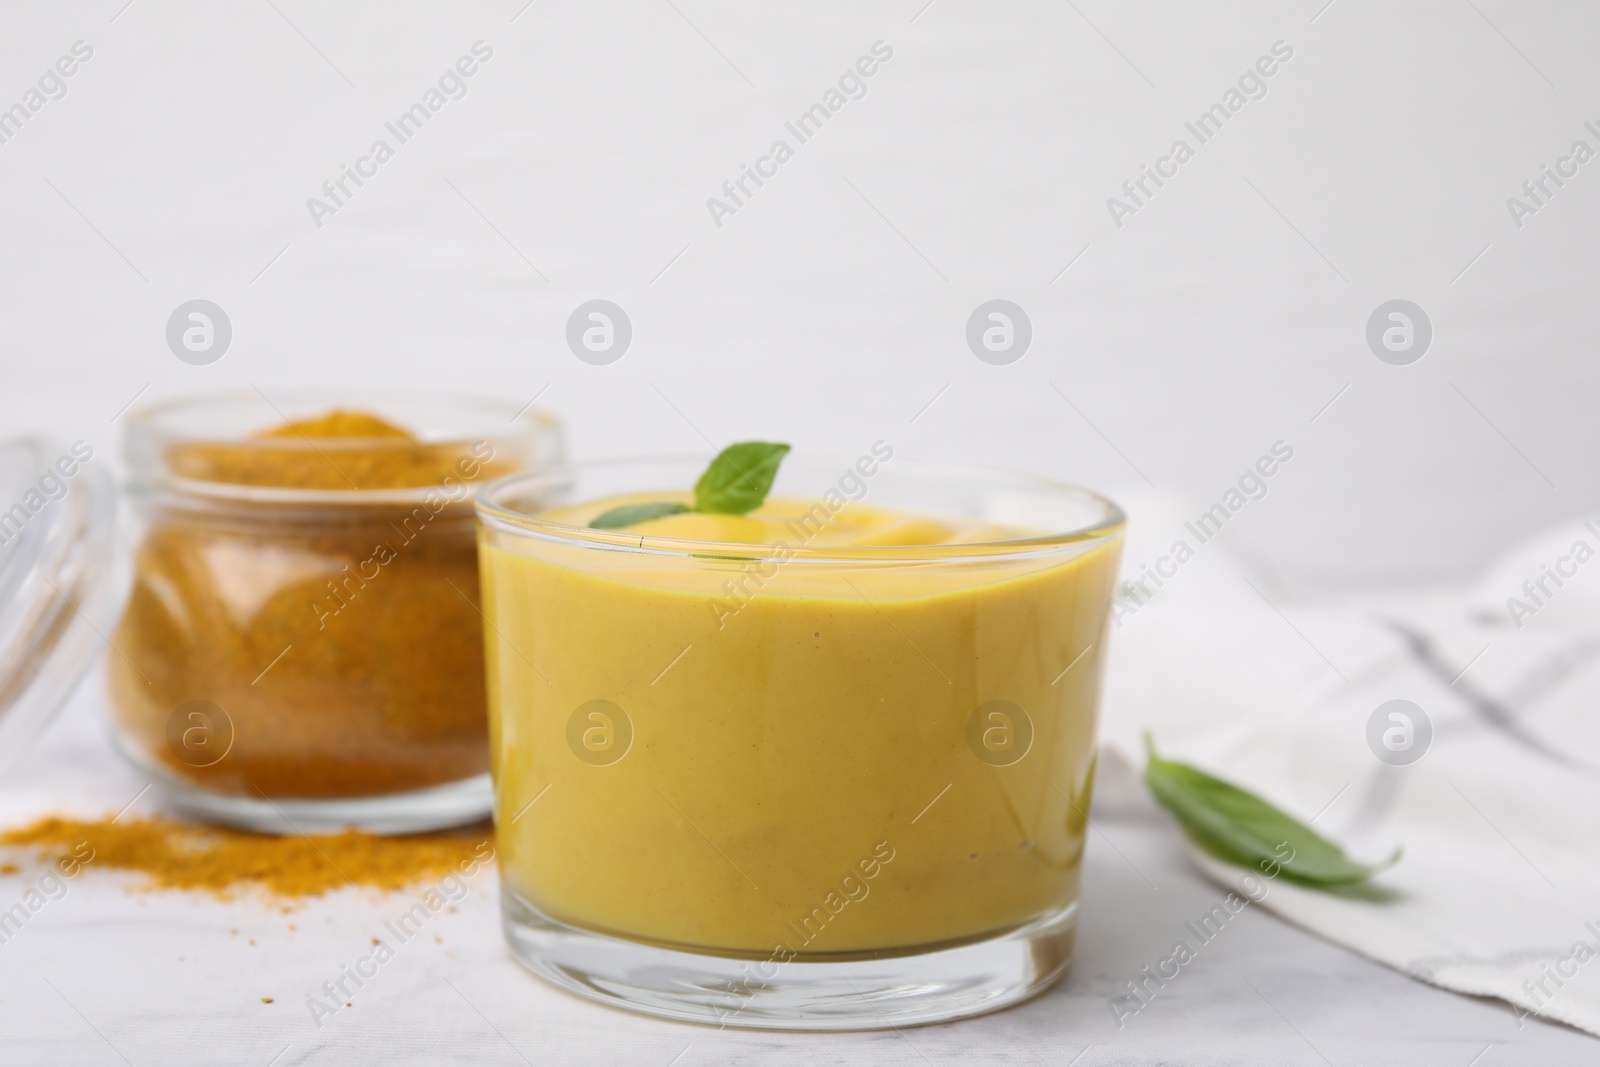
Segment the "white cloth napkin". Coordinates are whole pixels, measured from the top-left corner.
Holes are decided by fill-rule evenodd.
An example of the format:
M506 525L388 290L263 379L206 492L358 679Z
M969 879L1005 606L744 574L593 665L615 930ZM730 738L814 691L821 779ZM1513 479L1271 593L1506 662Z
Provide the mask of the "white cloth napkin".
M1517 628L1505 602L1527 578L1536 579L1580 538L1600 551L1600 537L1575 522L1512 553L1475 590L1305 608L1208 545L1149 601L1126 611L1112 639L1103 734L1107 762L1143 770L1142 731L1152 731L1162 755L1191 762L1260 794L1345 845L1356 858L1380 860L1401 844L1404 857L1373 883L1389 896L1381 900L1321 893L1275 879L1260 905L1320 936L1441 988L1504 999L1521 1018L1528 1012L1600 1034L1600 559L1564 582ZM1399 767L1381 760L1368 745L1368 721L1379 704L1396 699L1414 701L1432 724L1431 743L1418 761ZM1233 889L1242 872L1195 853L1208 874ZM1124 574L1140 574L1140 546L1130 545Z

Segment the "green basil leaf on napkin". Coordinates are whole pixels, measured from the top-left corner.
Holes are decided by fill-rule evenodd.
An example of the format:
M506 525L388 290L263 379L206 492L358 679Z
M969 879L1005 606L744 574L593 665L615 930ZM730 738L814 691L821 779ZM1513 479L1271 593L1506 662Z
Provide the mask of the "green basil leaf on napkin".
M1148 762L1144 780L1157 801L1173 815L1192 842L1216 858L1235 865L1274 871L1289 880L1315 888L1359 884L1398 860L1399 850L1381 865L1365 865L1349 860L1339 846L1258 796L1186 764L1160 759L1147 735Z
M695 512L745 515L762 504L771 488L781 461L790 450L790 445L759 442L744 442L729 446L714 459L695 486Z
M624 528L635 524L670 515L684 513L690 510L685 504L671 502L655 502L622 506L610 509L598 516L589 524L591 528L606 529Z

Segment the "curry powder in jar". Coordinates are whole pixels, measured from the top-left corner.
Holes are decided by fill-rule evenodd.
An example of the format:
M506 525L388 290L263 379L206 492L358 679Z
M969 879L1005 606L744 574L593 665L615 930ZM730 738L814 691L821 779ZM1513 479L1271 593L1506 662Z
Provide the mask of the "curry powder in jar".
M112 712L118 745L182 811L216 821L272 832L323 831L353 825L381 832L412 832L481 819L492 807L472 493L478 483L558 457L560 433L547 417L517 418L494 402L397 397L357 408L306 396L295 407L310 413L292 418L281 403L262 411L248 396L224 396L163 405L138 413L130 424L127 453L143 535L134 557L134 583L107 660Z

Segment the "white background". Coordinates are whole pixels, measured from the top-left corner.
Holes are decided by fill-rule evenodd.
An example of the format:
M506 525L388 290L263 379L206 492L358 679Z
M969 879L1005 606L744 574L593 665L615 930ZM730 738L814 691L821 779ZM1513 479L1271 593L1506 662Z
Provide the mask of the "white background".
M852 455L882 437L906 456L969 461L1062 477L1138 501L1158 487L1198 513L1280 438L1296 455L1222 536L1302 596L1466 578L1514 539L1596 503L1596 230L1600 160L1590 164L1519 230L1505 202L1600 119L1600 9L1481 0L1169 4L1004 2L738 4L708 0L422 4L105 2L8 4L0 15L0 107L10 106L78 39L95 55L0 153L0 430L85 439L109 457L128 401L223 386L406 385L533 399L564 418L575 457L694 451L753 436ZM425 947L333 1035L312 1032L298 1003L387 912L346 900L317 906L295 941L281 916L244 907L141 926L144 905L86 881L0 960L0 1028L37 1060L176 1062L186 1033L195 1062L349 1062L356 1047L426 1063L461 1056L629 1062L748 1060L1014 1061L1138 1062L1167 1055L1200 1061L1463 1063L1505 1043L1546 1062L1592 1056L1591 1040L1413 983L1256 915L1196 981L1130 1034L1112 1032L1103 1003L1213 891L1176 863L1171 831L1135 824L1112 831L1131 860L1180 892L1148 900L1118 854L1091 844L1083 951L1067 983L1021 1011L940 1030L799 1042L670 1027L576 1003L517 972L494 934L492 886L445 933L463 947ZM1116 229L1105 204L1280 39L1295 55L1145 209ZM495 53L453 100L320 230L305 205L480 38ZM705 203L881 39L895 56L738 214L715 227ZM131 780L104 773L90 688L43 752L17 795L114 808ZM1026 308L1036 337L1019 363L989 367L965 347L965 321L979 302L999 296ZM1363 338L1372 309L1393 297L1417 301L1435 325L1433 348L1411 367L1381 364ZM164 341L168 315L194 297L218 302L233 321L233 347L210 367L181 364ZM628 310L634 346L612 366L582 364L563 341L572 309L598 296ZM1237 972L1276 992L1312 1042L1249 997ZM234 927L250 930L276 955L229 960Z
M759 5L686 0L445 4L107 3L7 5L0 40L0 104L10 104L80 38L95 56L0 152L1 425L115 446L113 416L130 400L222 385L401 384L533 397L567 419L574 456L698 451L751 436L850 453L883 436L905 455L973 461L1073 479L1116 494L1159 487L1206 506L1278 438L1295 446L1296 458L1227 536L1263 556L1290 593L1465 576L1522 533L1592 506L1600 481L1590 460L1600 382L1593 360L1597 160L1517 230L1504 201L1581 136L1600 110L1593 56L1600 13L1584 5L1490 1L1176 4L932 2ZM1105 202L1280 39L1295 57L1137 216L1114 228ZM895 58L735 216L716 228L705 203L879 39ZM494 58L319 231L305 205L480 38ZM1401 296L1425 307L1437 334L1424 360L1407 368L1381 364L1365 346L1365 322L1377 304ZM567 315L596 296L617 301L633 319L634 345L618 364L591 368L565 349ZM977 303L998 296L1027 309L1036 339L1020 363L989 367L967 350L963 326ZM166 317L192 298L215 300L233 320L233 346L218 364L191 368L165 347Z

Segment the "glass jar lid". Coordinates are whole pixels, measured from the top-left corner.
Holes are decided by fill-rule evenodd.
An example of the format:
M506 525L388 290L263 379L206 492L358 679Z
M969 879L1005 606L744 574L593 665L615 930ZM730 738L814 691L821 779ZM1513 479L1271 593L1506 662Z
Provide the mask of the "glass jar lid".
M27 437L0 441L0 769L19 758L55 716L92 661L115 614L116 584L109 573L114 561L111 546L116 498L111 479L85 441L66 446L46 438Z

